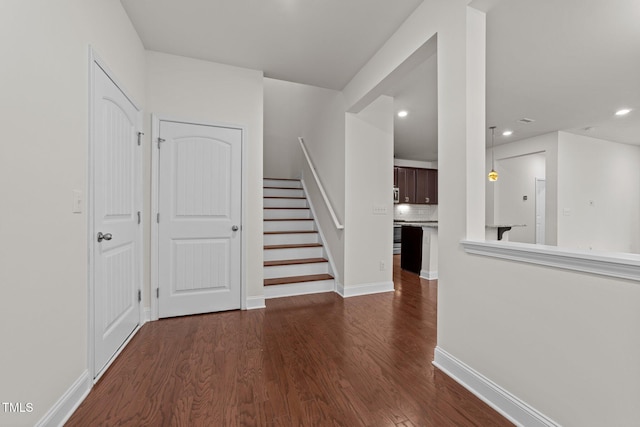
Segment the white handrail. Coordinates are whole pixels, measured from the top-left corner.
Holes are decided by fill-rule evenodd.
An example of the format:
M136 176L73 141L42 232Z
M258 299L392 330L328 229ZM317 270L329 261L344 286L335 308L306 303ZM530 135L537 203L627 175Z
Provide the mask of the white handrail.
M340 223L330 202L322 185L315 169L304 144L304 141L302 137L298 137L299 142L307 162L317 185L326 205L334 223L336 229L344 229L344 225Z

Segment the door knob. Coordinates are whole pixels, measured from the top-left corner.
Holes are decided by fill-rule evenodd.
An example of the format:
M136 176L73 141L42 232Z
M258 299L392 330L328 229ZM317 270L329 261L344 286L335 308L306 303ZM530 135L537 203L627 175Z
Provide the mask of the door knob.
M97 241L99 242L103 242L101 241L106 240L108 241L112 239L112 235L111 233L107 233L103 234L102 232L98 232L97 237Z
M239 229L240 228L236 225L233 225L231 229L233 230L231 231L238 231Z

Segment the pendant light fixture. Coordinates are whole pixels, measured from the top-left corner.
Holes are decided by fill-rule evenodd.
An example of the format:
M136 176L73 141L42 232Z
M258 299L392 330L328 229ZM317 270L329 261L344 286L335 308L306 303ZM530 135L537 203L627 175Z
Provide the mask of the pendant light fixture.
M491 129L492 144L491 145L491 153L492 157L491 170L488 175L488 179L489 181L494 182L498 180L498 174L495 170L494 163L494 138L496 126L492 126L488 129Z

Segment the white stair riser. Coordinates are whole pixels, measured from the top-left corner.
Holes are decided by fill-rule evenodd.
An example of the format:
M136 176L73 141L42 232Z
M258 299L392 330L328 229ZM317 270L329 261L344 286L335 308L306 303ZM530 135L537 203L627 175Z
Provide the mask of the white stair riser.
M329 272L328 267L328 262L323 262L319 263L299 264L276 266L264 266L264 278L266 279L299 276L321 274Z
M263 203L264 207L285 207L283 208L292 207L299 207L308 208L307 199L297 199L275 198L265 198Z
M318 233L302 233L298 234L265 234L263 242L265 246L272 245L297 244L312 243L319 243L318 238L319 240Z
M292 189L270 188L263 188L263 196L266 197L304 197L304 190L300 189Z
M299 248L273 249L264 249L264 261L284 260L308 258L317 258L324 257L323 248L321 247L303 247Z
M264 232L277 231L308 231L315 230L315 224L313 220L286 221L285 220L281 221L264 221Z
M277 187L298 188L302 188L301 182L297 180L289 180L267 179L263 179L263 186L268 187Z
M264 209L264 219L278 219L287 218L285 219L294 218L311 218L311 209Z
M333 292L335 287L335 280L331 280L315 281L294 283L283 285L273 285L264 287L264 291L266 299L283 297L328 292Z

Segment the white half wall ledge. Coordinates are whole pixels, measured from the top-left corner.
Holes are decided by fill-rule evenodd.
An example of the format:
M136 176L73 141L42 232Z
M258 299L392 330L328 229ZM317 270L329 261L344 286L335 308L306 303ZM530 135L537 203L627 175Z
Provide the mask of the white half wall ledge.
M265 301L265 297L263 296L259 296L255 297L247 297L246 300L246 310L261 309L262 309L266 308Z
M467 253L551 267L636 281L640 281L640 255L623 253L612 253L576 250L552 246L528 244L512 242L480 241L464 240L460 242Z
M374 283L360 284L352 286L345 287L341 284L338 284L336 292L344 298L374 294L386 292L394 292L394 284L391 280L390 282L380 282Z
M527 427L560 427L560 425L492 381L459 360L441 348L436 346L433 365L442 371L479 398L506 418L518 426Z
M35 425L37 427L47 427L62 426L71 416L84 400L89 393L92 387L92 382L88 370L85 370L80 376L59 399Z

